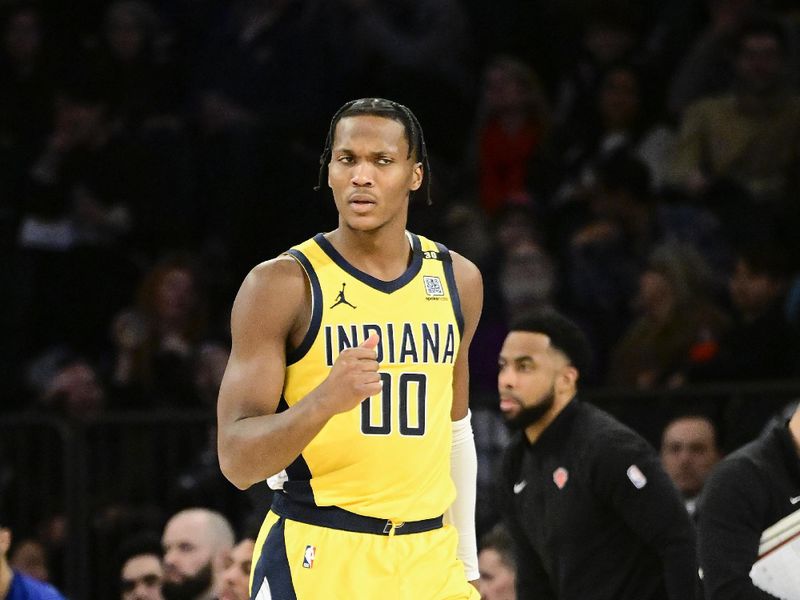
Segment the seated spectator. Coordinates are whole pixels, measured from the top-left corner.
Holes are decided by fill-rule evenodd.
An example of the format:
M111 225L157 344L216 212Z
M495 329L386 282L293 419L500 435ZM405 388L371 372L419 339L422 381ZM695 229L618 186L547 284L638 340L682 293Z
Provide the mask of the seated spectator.
M789 88L787 76L788 46L783 25L777 21L759 18L747 21L738 33L736 48L736 81L729 92L719 97L700 100L689 106L684 117L669 178L674 183L700 196L718 180L730 180L748 191L752 199L749 213L758 218L773 218L796 213L795 198L798 192L797 174L800 169L800 96Z
M4 516L0 513L0 600L16 600L20 599L33 600L65 600L63 596L52 586L46 582L40 581L12 568L8 560L8 554L12 539L12 532Z
M798 375L798 336L796 328L788 321L784 308L788 283L792 270L785 250L768 242L762 243L752 242L741 247L738 251L734 270L729 279L729 289L733 318L731 327L721 339L719 351L713 359L698 366L689 373L692 380L763 380L787 378Z
M757 0L704 0L708 21L705 27L695 39L672 78L668 95L668 108L672 115L681 115L689 105L703 98L720 95L730 88L735 78L735 74L731 59L736 43L737 32L750 17L756 8Z
M48 582L50 578L46 549L40 541L34 538L27 538L13 544L9 557L9 563L13 569L40 581Z
M530 164L549 128L549 109L543 88L536 75L528 65L512 57L499 56L491 60L485 69L482 93L482 104L477 125L477 155L475 159L478 181L480 203L486 216L493 217L506 203L529 204L533 201L527 188Z
M668 422L663 431L660 452L662 464L683 498L687 511L691 516L695 513L696 503L706 480L721 457L716 426L710 418L699 414L686 414L677 417Z
M120 600L163 600L162 589L163 578L162 553L160 542L157 535L152 535L146 532L136 534L123 542L119 552L121 557L121 566L119 575Z
M480 548L478 557L480 576L478 583L478 588L481 594L481 600L516 600L516 560L513 545L513 540L503 524L499 524L481 538Z
M223 569L223 561L234 545L234 536L232 528L226 518L219 513L203 508L193 508L181 511L171 517L164 528L162 538L164 573L163 593L166 600L201 600L217 597L221 586L221 576Z
M28 382L36 396L35 408L68 419L82 420L98 416L106 407L106 390L95 366L85 358L63 349L56 349L40 357L29 366L28 375Z
M663 386L675 387L684 383L687 371L695 365L711 360L717 354L720 336L728 328L728 318L712 300L709 287L710 273L706 264L697 252L685 245L665 243L655 249L651 254L646 268L640 278L638 292L634 300L634 307L639 315L613 349L608 374L608 383L645 389Z
M250 600L249 583L252 566L252 560L256 538L247 536L240 539L224 560L221 578L222 584L218 600Z
M196 267L189 257L176 255L164 258L145 275L140 284L136 306L119 314L111 327L117 351L111 379L122 405L129 408L146 406L201 407L199 384L205 388L207 384L205 374L201 377L197 367L205 365L209 353L213 354L214 347L202 343L208 334L206 297Z

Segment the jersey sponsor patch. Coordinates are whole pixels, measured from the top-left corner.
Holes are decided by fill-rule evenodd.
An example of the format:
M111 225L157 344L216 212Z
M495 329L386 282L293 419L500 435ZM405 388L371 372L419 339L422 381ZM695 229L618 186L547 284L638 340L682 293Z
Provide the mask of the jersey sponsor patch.
M424 276L423 278L426 294L429 297L442 297L445 295L443 286L441 281L439 277L435 276Z
M642 489L647 483L647 478L638 467L634 464L629 467L626 472L629 479L636 489Z
M316 551L315 546L307 545L305 549L304 554L302 566L309 569L313 567Z
M567 482L568 482L569 476L567 469L560 467L553 472L553 481L559 490L563 489Z

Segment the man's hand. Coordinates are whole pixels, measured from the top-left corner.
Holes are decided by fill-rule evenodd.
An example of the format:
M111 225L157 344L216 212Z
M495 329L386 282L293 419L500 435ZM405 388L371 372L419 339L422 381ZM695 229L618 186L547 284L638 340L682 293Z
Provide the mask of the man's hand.
M320 386L324 402L334 414L346 412L357 406L367 398L379 393L382 389L382 382L378 372L379 364L377 360L376 348L379 341L378 335L374 333L357 347L344 349L337 358L328 376Z

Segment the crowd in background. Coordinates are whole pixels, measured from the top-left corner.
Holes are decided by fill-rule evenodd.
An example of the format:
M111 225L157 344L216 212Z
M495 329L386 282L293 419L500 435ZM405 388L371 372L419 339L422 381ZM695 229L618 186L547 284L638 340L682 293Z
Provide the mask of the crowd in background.
M432 205L412 204L409 228L445 243L480 265L485 280L486 304L471 355L472 405L479 449L502 447L507 438L496 411L496 357L510 318L529 307L556 306L588 331L596 359L581 384L650 390L708 382L786 380L800 376L800 243L800 10L789 0L570 0L566 2L447 0L93 0L77 3L0 1L0 378L4 389L0 412L50 414L71 420L129 410L194 409L212 412L229 347L228 316L238 284L252 266L335 224L336 214L325 182L314 192L328 117L347 99L383 96L407 104L422 122L431 159ZM197 463L215 465L212 442Z

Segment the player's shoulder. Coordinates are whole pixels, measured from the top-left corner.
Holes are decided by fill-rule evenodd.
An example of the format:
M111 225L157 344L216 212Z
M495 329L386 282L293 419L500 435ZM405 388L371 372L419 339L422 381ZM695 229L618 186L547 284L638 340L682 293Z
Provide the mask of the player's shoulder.
M243 280L235 304L273 305L283 299L291 303L297 303L306 293L306 278L302 266L293 258L287 254L283 254L260 263L253 267Z

